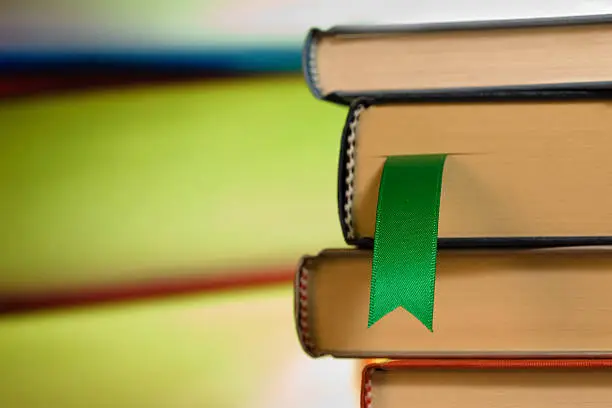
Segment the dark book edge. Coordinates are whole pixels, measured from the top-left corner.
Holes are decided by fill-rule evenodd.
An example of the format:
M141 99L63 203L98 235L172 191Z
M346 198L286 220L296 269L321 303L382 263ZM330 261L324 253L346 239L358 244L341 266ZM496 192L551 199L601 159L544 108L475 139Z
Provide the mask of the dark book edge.
M612 94L612 81L596 81L598 82L569 83L526 85L510 85L490 87L470 87L435 89L380 91L372 91L360 93L336 92L324 95L320 99L339 105L350 106L360 100L370 100L376 103L413 102L459 101L466 102L480 100L499 100L548 99L552 100L574 98L582 99L591 98L610 98Z
M567 15L545 17L477 20L466 20L443 22L432 22L397 24L375 24L337 25L325 30L319 30L324 35L344 35L377 34L442 31L466 31L481 30L535 28L555 26L576 26L612 23L612 14L608 13L601 14Z

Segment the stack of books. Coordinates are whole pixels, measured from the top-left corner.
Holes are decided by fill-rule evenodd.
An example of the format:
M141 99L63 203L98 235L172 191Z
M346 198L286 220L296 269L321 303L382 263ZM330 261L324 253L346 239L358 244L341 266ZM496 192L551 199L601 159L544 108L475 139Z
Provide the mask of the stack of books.
M295 317L298 336L305 352L313 357L374 359L363 370L361 403L363 408L431 407L517 407L526 408L579 407L600 408L612 406L612 115L612 15L562 18L401 26L336 27L325 31L311 29L304 50L304 69L309 88L317 98L350 107L341 139L338 179L339 218L348 249L328 249L300 261L295 282ZM382 241L406 249L408 245L427 246L428 242L406 241L403 230L377 230L383 212L381 183L388 158L445 155L434 244L435 302L431 327L400 306L372 323L373 275ZM411 275L395 281L397 293L410 293ZM412 269L415 259L396 257L395 270ZM412 214L391 214L410 226ZM410 202L411 181L406 181L403 192Z

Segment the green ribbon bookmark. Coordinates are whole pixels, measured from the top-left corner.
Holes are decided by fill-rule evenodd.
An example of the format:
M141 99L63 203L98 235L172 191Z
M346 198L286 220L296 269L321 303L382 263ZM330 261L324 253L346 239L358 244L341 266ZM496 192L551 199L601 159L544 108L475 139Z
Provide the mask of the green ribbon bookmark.
M433 316L439 208L443 170L446 154L435 155L393 156L387 158L383 170L379 191L373 254L373 262L368 323L369 328L384 316L397 308L402 307L412 314L433 332Z

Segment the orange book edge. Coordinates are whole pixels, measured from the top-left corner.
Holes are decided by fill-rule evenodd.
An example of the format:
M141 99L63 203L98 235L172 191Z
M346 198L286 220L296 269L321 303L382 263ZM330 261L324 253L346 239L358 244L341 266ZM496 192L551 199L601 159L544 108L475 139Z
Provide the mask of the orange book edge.
M603 359L593 358L547 359L543 358L535 359L516 358L506 359L477 359L455 358L447 358L445 359L425 359L391 360L382 359L373 361L366 364L362 371L360 401L361 408L371 408L372 404L372 375L374 371L379 370L432 368L447 369L505 369L528 368L539 369L544 368L603 368L612 367L612 359L607 358Z

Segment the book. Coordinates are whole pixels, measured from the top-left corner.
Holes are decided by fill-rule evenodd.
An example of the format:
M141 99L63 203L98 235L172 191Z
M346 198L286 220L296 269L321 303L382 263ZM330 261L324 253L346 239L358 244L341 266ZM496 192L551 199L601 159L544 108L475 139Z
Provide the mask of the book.
M386 157L394 155L448 154L443 174L438 231L440 247L475 246L504 246L508 247L612 244L612 186L609 181L612 173L612 163L607 156L612 146L608 131L612 126L612 99L601 94L590 95L543 98L446 101L434 103L421 101L390 102L370 104L366 101L354 103L348 114L341 139L338 181L338 211L345 240L348 244L371 248L375 227L379 184Z
M612 359L527 359L491 360L466 359L428 360L376 361L367 365L362 371L361 408L397 408L409 406L437 408L486 407L556 408L563 407L585 407L598 408L609 407L612 403L612 390L609 386L612 380Z
M610 87L612 79L612 59L609 55L608 45L612 39L612 15L607 15L523 19L399 25L341 26L333 27L328 30L312 29L306 39L303 54L303 70L309 87L314 96L339 103L348 104L357 97L394 93L426 93L430 91L473 88L480 91L498 87L506 87L510 90L527 86L543 89L561 89L587 87Z
M612 311L612 249L608 247L579 248L566 248L507 250L440 250L438 254L434 332L430 332L413 316L401 308L396 309L368 328L368 315L372 257L371 251L352 249L325 250L316 256L305 256L299 265L295 281L295 318L298 336L305 352L314 357L329 355L337 357L382 358L460 356L599 356L612 354L612 327L608 324Z

